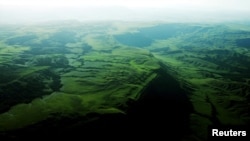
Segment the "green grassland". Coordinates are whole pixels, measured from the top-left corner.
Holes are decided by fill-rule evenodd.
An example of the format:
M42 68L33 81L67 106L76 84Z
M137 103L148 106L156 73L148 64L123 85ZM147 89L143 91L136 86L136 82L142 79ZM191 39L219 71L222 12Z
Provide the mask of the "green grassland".
M89 39L90 33L86 36L74 37L76 32L60 32L53 33L49 33L40 37L35 38L17 37L9 39L1 45L3 54L8 48L11 56L1 59L3 69L6 64L17 68L15 70L1 69L6 72L1 74L11 80L1 80L1 85L3 89L1 95L2 95L1 104L6 108L2 108L3 113L0 115L1 123L0 122L1 131L6 131L25 127L44 120L58 113L62 113L61 117L72 114L83 115L90 113L97 113L101 114L110 113L124 113L127 106L126 103L129 99L134 100L138 99L142 90L149 82L155 78L157 74L154 71L160 68L157 60L146 50L125 47L121 46L114 49L112 44L108 44L110 40L104 40L105 36L101 35ZM28 100L26 95L31 95L26 91L31 86L30 93L37 91L42 91L42 93ZM15 94L6 88L13 89L11 86L17 83L25 86L19 87L20 91L16 90ZM44 84L39 89L35 87L37 81ZM16 101L12 102L4 97L9 97L11 92L13 93L9 99L16 99ZM21 99L18 93L21 91L25 91ZM50 36L46 39L37 39L45 36ZM33 84L28 85L26 81L32 81ZM35 29L34 34L38 31L43 29ZM31 79L36 74L38 78ZM40 42L36 42L32 40L40 40ZM14 48L17 43L18 45L17 49ZM23 48L28 49L25 53ZM8 78L13 76L13 79Z
M0 37L0 67L1 71L0 90L0 131L6 133L16 130L25 129L52 119L60 119L72 117L86 117L80 124L86 124L90 121L97 120L103 115L126 115L131 101L135 102L139 100L147 87L160 76L159 71L164 67L165 71L177 80L181 88L188 92L188 97L193 107L193 111L189 113L190 127L191 133L185 136L191 140L206 140L208 125L250 125L249 105L250 97L250 57L249 48L250 28L244 25L228 24L211 25L207 24L163 24L159 25L155 23L117 23L74 23L61 25L55 24L13 27L5 27L10 29L5 30ZM159 82L159 86L165 86Z
M250 88L249 79L250 74L249 71L250 69L248 65L250 61L249 50L249 46L240 46L236 43L238 39L247 38L249 37L249 28L242 30L236 30L233 25L227 26L228 25L207 27L202 26L193 33L186 34L171 39L158 41L145 48L150 49L154 56L162 61L169 66L174 73L173 74L181 80L191 85L192 93L189 97L194 108L194 112L191 116L191 129L198 134L204 141L206 138L208 125L249 125L249 92ZM208 28L207 32L199 32L205 29Z

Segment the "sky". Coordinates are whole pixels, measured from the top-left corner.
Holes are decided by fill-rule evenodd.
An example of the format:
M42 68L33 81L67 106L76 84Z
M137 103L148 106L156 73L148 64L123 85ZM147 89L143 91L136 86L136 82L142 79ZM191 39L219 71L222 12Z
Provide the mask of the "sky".
M163 21L186 22L200 22L205 21L209 22L218 21L235 21L250 20L250 0L0 0L0 23L12 23L35 22L62 20L78 20L82 21L95 20L111 20L134 21Z

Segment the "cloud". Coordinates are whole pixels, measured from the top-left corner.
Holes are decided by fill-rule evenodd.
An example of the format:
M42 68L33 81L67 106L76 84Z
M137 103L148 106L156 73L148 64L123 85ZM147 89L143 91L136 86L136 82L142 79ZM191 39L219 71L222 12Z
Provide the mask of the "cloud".
M164 20L189 21L202 21L206 20L208 21L219 20L223 21L228 20L249 20L250 10L249 8L250 2L249 0L0 0L0 22L24 22L54 20L68 19L87 20Z
M249 9L249 7L250 1L248 0L0 0L0 5L11 6L9 5L16 6L39 6L43 7L50 6L58 7L71 6L114 6L135 7L181 7L179 8L188 7L193 7L210 8L214 7L221 8L228 8L228 9L232 8Z

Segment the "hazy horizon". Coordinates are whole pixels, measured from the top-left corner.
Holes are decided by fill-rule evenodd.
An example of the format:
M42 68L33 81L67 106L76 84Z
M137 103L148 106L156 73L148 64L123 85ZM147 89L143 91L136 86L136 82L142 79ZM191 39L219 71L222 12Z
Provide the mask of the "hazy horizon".
M19 24L17 23L43 22L53 20L75 20L84 21L97 20L101 21L110 20L133 21L157 21L180 22L221 22L244 21L250 21L249 14L250 16L250 9L247 7L250 5L250 1L246 0L175 0L106 0L32 0L0 0L0 23L12 23Z

